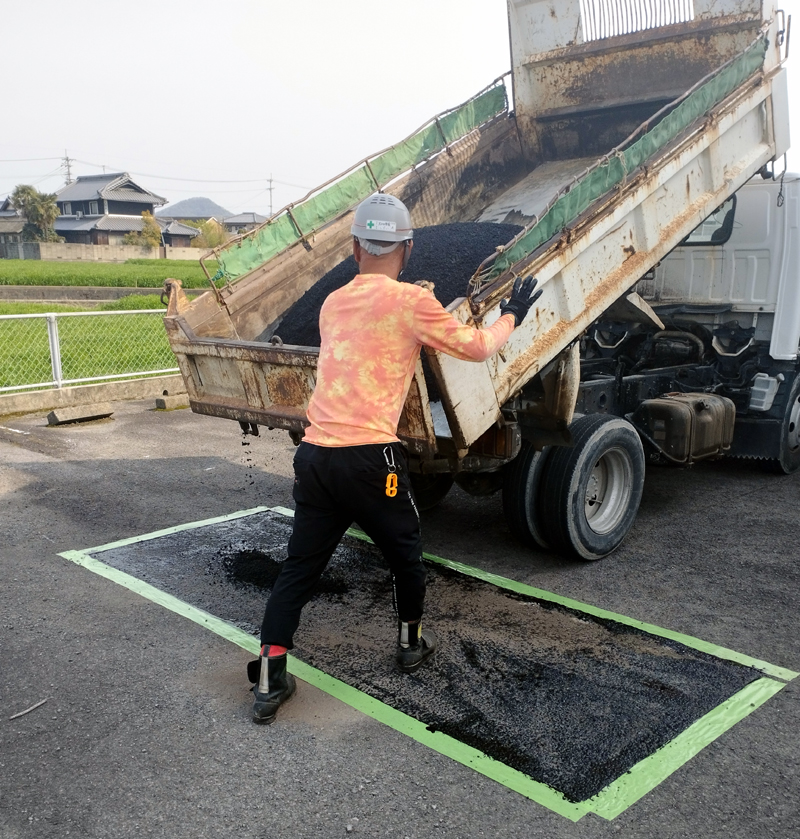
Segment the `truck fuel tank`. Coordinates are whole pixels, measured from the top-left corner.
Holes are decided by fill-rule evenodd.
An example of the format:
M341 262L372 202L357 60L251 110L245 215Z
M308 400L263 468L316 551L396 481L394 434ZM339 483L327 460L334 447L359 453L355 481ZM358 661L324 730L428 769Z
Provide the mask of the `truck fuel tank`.
M731 400L715 394L701 393L668 393L663 396L643 401L629 418L641 435L663 455L672 462L688 465L694 461L720 455L730 448L733 438L735 415L735 406Z

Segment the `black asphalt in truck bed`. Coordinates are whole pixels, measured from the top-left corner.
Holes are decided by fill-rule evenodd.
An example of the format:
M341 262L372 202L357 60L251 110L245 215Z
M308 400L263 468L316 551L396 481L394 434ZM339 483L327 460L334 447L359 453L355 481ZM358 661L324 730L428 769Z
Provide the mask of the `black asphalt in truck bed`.
M293 653L302 660L559 791L574 802L588 799L757 677L758 672L623 625L501 589L435 564L430 564L425 622L436 630L441 645L432 662L411 676L396 672L393 663L396 628L392 612L390 577L374 547L348 537L337 550L314 597L305 610ZM97 558L257 635L266 598L284 557L292 522L269 511L117 548L99 554Z
M402 277L403 282L427 280L435 284L434 293L438 301L445 305L467 294L469 280L483 260L492 254L496 247L509 241L522 229L515 225L487 223L454 223L425 227L415 230L412 255ZM351 255L326 274L289 309L274 332L287 344L320 347L319 313L326 297L352 280L359 270L354 259Z

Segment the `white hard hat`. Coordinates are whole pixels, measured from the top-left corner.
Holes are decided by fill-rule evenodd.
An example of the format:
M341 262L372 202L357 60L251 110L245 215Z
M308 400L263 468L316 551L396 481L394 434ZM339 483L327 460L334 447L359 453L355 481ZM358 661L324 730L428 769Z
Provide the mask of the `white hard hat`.
M381 193L375 193L363 201L356 209L351 230L351 234L361 239L391 243L399 243L413 238L413 229L409 212L403 203L394 196Z

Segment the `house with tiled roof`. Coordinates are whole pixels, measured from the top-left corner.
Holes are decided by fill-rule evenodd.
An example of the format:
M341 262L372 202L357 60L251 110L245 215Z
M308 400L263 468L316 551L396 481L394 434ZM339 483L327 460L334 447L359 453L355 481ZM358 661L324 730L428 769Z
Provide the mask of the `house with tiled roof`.
M101 175L81 176L57 192L56 199L60 214L54 224L54 231L68 243L103 245L120 245L126 233L139 232L143 229L142 211L147 211L153 214L156 207L166 204L167 200L134 182L128 172ZM189 247L192 240L199 232L196 228L176 222L156 219L162 232L163 245L175 247Z
M26 221L19 211L12 206L8 197L0 203L0 245L8 243L17 243L22 241L22 234Z
M222 220L222 224L232 233L236 234L240 234L254 229L267 221L267 217L254 212L246 212L236 215L227 217Z

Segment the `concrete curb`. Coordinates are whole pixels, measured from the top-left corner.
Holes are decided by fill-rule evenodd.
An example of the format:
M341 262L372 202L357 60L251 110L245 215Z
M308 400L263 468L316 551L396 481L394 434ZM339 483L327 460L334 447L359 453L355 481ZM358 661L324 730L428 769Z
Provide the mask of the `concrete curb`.
M115 412L109 402L96 402L89 405L73 406L56 409L50 412L47 417L48 425L52 426L99 419L105 419L111 416Z
M48 411L71 406L92 404L98 402L107 402L148 399L187 393L181 374L173 375L68 387L38 391L0 395L0 416Z
M99 287L71 286L8 286L0 285L0 300L9 301L71 302L92 301L106 302L133 295L159 295L163 291L162 287L145 288L139 287Z

